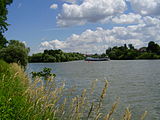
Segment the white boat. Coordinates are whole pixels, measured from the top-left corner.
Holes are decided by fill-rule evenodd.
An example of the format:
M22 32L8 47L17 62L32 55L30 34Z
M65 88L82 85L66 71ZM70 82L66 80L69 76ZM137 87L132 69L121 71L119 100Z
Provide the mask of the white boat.
M107 57L103 58L96 58L90 57L86 57L85 61L108 61L111 60Z

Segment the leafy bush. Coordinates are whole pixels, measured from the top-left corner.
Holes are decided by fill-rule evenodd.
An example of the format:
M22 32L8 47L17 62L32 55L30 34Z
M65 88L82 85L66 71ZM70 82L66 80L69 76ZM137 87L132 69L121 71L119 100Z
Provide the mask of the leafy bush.
M53 73L51 73L52 68L51 70L51 68L45 68L47 67L43 68L43 70L39 72L31 72L32 76L32 78L38 77L42 77L46 80L50 77L55 77L57 76Z

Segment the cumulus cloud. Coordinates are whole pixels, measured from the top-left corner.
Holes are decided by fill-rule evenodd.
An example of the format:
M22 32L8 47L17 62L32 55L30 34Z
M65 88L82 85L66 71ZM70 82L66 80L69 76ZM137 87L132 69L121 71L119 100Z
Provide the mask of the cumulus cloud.
M26 41L22 41L22 44L23 42L26 47L27 45Z
M76 3L77 0L62 0L62 1L70 3Z
M159 10L160 12L160 0L127 0L130 2L133 9L134 10L138 13L144 15L150 15L159 16L160 14Z
M130 13L128 14L123 14L119 16L114 17L112 18L112 22L119 24L135 24L143 22L142 21L142 16L138 14Z
M48 41L42 42L40 46L41 46L41 49L45 48L48 49L62 49L66 47L66 43L62 41L56 40L51 40L53 41Z
M103 23L108 23L113 22L117 24L133 24L140 23L143 16L150 16L160 18L160 0L61 0L66 2L62 5L62 9L61 13L58 14L56 18L57 20L57 25L63 27L67 27L75 25L83 25L87 23L94 23L98 22ZM125 14L125 10L130 9L130 6L127 6L126 1L130 3L131 5L131 7L134 12L134 13Z
M67 26L78 25L82 25L88 22L99 22L104 20L111 16L123 13L126 9L127 8L125 0L84 0L80 5L76 4L70 4L64 3L62 7L62 11L57 17L57 24L60 26Z
M61 49L67 52L71 52L94 53L98 53L105 52L105 48L106 49L109 47L115 46L119 45L118 46L125 44L132 44L136 47L138 48L144 46L145 44L146 46L149 41L153 40L159 43L160 43L160 20L156 18L153 18L148 16L143 19L143 20L144 21L139 24L125 27L115 27L112 29L104 29L100 27L93 31L94 30L89 29L78 35L76 34L71 35L71 36L64 41L57 40L49 41L50 42L46 41L41 43L41 48L44 49Z
M55 40L42 42L40 46L41 50L48 49L61 49L67 52L98 53L104 52L108 47L119 46L125 44L132 44L138 48L146 45L150 41L154 41L160 44L160 0L84 0L78 3L73 0L61 0L66 2L63 4L61 13L56 17L58 25L63 27L77 25L83 25L87 23L94 23L98 22L105 23L116 23L112 29L104 29L99 27L94 30L88 29L80 34L73 34L64 41L59 40ZM127 6L125 1L130 2L132 8L135 13L126 13ZM117 24L121 24L122 27L116 27ZM123 26L122 24L127 24Z
M57 4L53 4L49 7L52 9L57 9L58 7L58 5Z

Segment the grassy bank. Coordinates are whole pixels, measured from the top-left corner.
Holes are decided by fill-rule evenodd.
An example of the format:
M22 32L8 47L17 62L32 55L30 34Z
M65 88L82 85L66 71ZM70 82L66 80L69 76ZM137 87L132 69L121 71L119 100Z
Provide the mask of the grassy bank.
M115 102L107 113L103 110L103 101L104 101L108 86L108 82L106 81L102 90L97 99L91 99L94 94L94 89L96 85L96 81L92 82L91 89L85 89L79 93L75 95L69 94L75 90L73 88L69 89L65 89L65 83L56 83L53 78L49 78L48 81L42 81L41 79L37 78L32 82L28 79L22 69L16 64L8 64L0 60L0 120L57 120L78 120L82 119L89 120L97 120L101 119L106 120L114 120L114 113L118 105L118 100ZM134 119L131 112L129 108L126 108L121 116L118 118L124 120L129 120ZM148 112L144 112L144 113L139 120L143 120Z
M25 106L27 103L25 96L23 96L24 91L25 91L28 86L28 80L23 72L20 67L16 64L8 64L3 61L0 61L0 119L19 119L23 117L24 116L24 112L21 112L24 110Z

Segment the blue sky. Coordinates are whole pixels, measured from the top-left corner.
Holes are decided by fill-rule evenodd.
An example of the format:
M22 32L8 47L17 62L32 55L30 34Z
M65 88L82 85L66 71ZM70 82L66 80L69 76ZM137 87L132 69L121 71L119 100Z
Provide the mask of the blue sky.
M13 4L10 6L9 7L8 21L11 25L6 33L7 38L10 39L15 39L23 41L26 41L27 45L34 49L35 46L39 45L40 42L46 39L51 40L49 39L62 38L59 36L66 37L65 36L59 35L59 31L47 31L47 29L55 28L56 26L56 19L55 17L58 11L59 10L54 10L50 9L50 5L54 2L50 0L34 0L34 3L33 0L14 0Z
M159 28L160 30L160 12L159 14L160 6L160 0L140 0L142 1L134 0L101 0L97 1L93 0L77 0L79 1L71 0L14 0L13 4L8 7L9 11L8 18L8 23L12 24L8 28L8 30L5 34L6 38L9 40L13 39L22 41L26 43L31 49L31 54L34 53L43 51L45 49L61 49L67 52L98 53L102 53L109 47L116 45L130 44L131 43L138 48L143 46L147 44L150 40L160 43ZM54 7L50 8L52 4Z

